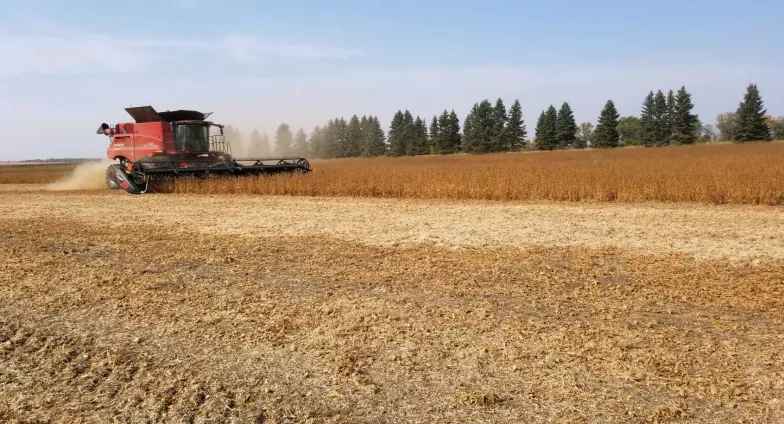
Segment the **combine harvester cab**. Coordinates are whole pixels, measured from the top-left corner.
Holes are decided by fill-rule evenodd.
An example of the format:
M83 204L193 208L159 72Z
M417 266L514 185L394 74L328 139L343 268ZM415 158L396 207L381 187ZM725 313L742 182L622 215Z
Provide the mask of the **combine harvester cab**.
M226 176L231 177L301 172L306 173L311 171L308 159L300 157L233 158L229 142L223 136L223 126L205 120L211 114L188 110L158 112L150 106L125 108L136 122L130 123L121 123L111 127L104 122L96 133L106 135L111 139L107 152L107 157L118 162L107 168L105 176L107 186L111 189L123 189L130 194L142 194L148 191L150 182L157 180L169 180L182 177ZM210 134L215 128L218 134Z

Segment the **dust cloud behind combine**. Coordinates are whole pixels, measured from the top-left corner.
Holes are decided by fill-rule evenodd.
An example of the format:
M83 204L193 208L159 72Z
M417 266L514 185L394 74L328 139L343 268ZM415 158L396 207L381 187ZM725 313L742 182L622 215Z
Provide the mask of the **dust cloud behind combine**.
M46 186L46 190L55 191L80 190L92 190L106 188L105 179L105 172L107 167L114 162L110 160L100 160L102 161L84 163L76 166L70 174Z

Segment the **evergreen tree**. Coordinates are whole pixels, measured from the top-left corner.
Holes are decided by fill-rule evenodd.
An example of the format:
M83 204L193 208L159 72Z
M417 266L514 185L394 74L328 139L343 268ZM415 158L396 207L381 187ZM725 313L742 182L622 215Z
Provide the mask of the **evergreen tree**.
M654 144L656 146L665 146L669 143L670 127L668 119L668 104L662 91L658 90L654 98L654 108L653 121L655 130L653 134Z
M370 124L371 129L372 133L372 139L370 143L370 156L381 156L387 154L387 146L384 132L379 121L378 117L371 117Z
M367 116L364 114L360 120L360 143L359 156L364 157L369 157L370 129L370 122Z
M252 149L245 149L245 146L243 144L243 138L241 132L237 129L230 125L226 125L223 130L224 140L229 143L231 150L235 152L246 152Z
M414 119L412 115L409 110L405 110L403 114L403 135L405 146L405 155L415 155L414 150L416 131L414 124Z
M342 157L358 157L360 153L362 141L362 130L360 121L356 114L351 117L347 125L345 136L345 145Z
M556 137L558 146L562 148L574 146L576 140L577 126L572 109L567 102L564 102L558 112L557 119L557 133Z
M698 115L692 114L693 105L691 101L691 95L686 91L685 87L681 87L677 93L675 101L674 113L671 124L672 131L671 142L675 144L693 144L696 140L700 133L700 124Z
M468 153L488 153L493 151L494 133L495 126L494 109L491 103L486 99L477 104L477 108L472 118L471 127L471 132L473 139L471 143L473 149Z
M620 116L612 100L608 100L600 115L594 134L595 140L595 147L608 148L618 147L619 143L619 135L617 128Z
M254 129L250 136L249 141L249 147L246 152L247 156L262 157L266 157L271 155L269 143L269 140L262 137L257 129Z
M447 110L445 109L438 117L434 116L434 123L431 127L431 138L434 142L434 151L438 154L446 154L453 153L448 143L449 123L449 115Z
M330 119L326 125L323 130L323 145L322 150L323 154L322 157L327 158L335 158L338 150L337 145L337 123L335 119Z
M493 109L492 118L492 130L491 137L488 148L490 152L496 152L509 151L510 147L510 144L508 136L506 132L506 125L508 118L505 106L502 99L498 98Z
M439 139L439 123L438 118L434 115L431 120L429 132L429 145L434 153L439 154L443 154L443 147L441 142Z
M537 119L537 123L535 129L535 146L537 150L546 150L546 147L549 147L547 138L545 134L545 111L543 110ZM541 138L544 137L544 140Z
M329 144L331 148L329 157L334 158L338 158L345 157L347 149L346 137L347 123L345 119L341 117L342 118L336 118L331 122L333 122L329 136Z
M475 136L473 128L473 124L474 116L478 109L478 103L475 103L471 110L466 116L463 127L463 131L461 141L461 150L466 153L473 153L475 144Z
M507 134L509 143L508 150L513 151L519 150L523 146L527 133L522 114L522 110L520 102L516 99L512 106L510 107L509 111L507 124L505 129Z
M657 129L654 116L655 116L655 111L654 94L651 90L643 102L640 121L641 135L641 141L644 146L649 147L657 145L656 138Z
M536 148L539 150L552 150L557 148L557 111L553 105L549 105L551 106L540 115L536 130Z
M309 155L308 146L308 142L307 135L304 130L300 127L294 139L293 148L293 153L298 156L305 157Z
M292 151L293 137L292 133L288 124L282 122L276 131L275 140L276 150L278 155L286 156L291 154Z
M422 155L429 154L428 143L427 124L418 115L413 124L413 132L409 154L410 155Z
M674 95L673 90L669 90L666 100L666 115L665 119L667 130L667 137L666 135L667 143L665 144L675 144L677 143L675 139L674 128L676 118L675 116L676 104L676 100Z
M309 138L309 149L313 157L320 158L325 158L326 156L324 146L325 148L324 137L324 130L320 126L316 126L312 132Z
M389 150L389 154L392 156L402 156L406 154L406 141L404 116L402 111L398 110L393 117L388 134Z
M736 112L737 120L734 138L736 142L759 141L767 141L771 140L771 131L765 119L766 110L764 107L760 93L756 84L750 84L745 95Z
M438 130L442 132L445 141L444 145L449 153L457 153L459 150L461 145L460 122L454 110L451 110L445 119L445 125Z

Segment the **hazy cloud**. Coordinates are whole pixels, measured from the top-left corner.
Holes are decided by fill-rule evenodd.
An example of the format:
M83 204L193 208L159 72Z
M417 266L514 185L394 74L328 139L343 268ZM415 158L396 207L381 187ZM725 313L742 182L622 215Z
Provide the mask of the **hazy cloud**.
M171 3L177 7L178 7L182 9L191 9L199 5L200 1L198 0L167 0Z
M361 50L342 48L320 45L310 45L268 42L257 38L234 34L226 37L223 41L214 47L218 49L225 50L227 55L232 59L245 62L255 62L260 58L266 56L276 56L301 59L347 58L362 55Z
M185 40L158 40L154 39L130 40L103 34L63 34L34 35L0 34L0 78L29 74L133 73L147 69L165 56L170 57L173 51L180 55L203 51L211 51L224 54L231 59L247 63L259 62L266 57L282 57L298 59L316 59L345 58L361 54L359 50L320 45L296 44L269 41L256 37L241 35L229 35L217 41Z

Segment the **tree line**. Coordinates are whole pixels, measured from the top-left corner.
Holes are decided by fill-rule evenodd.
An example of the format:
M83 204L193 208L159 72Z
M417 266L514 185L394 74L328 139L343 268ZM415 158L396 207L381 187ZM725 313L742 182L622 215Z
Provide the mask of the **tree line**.
M694 107L691 95L684 87L666 94L661 90L649 92L642 103L640 116L621 116L612 100L608 100L598 117L597 126L587 121L578 125L568 102L563 102L558 110L552 105L542 111L537 120L534 139L529 140L520 102L516 100L507 110L501 98L493 104L487 98L474 104L462 124L454 110L446 110L430 119L415 116L408 110L398 110L393 116L388 132L384 131L377 116L367 115L360 117L353 115L348 121L342 117L333 118L308 134L300 127L295 134L285 122L277 128L273 138L254 129L246 142L239 130L228 125L223 133L232 144L246 146L245 153L252 156L291 155L322 158L392 156L409 156L435 154L511 152L527 149L538 150L609 148L632 145L650 147L693 144L699 142L722 141L746 142L784 139L784 117L774 118L767 114L759 90L755 84L750 84L736 111L719 114L715 125L702 125L698 115L691 113Z

